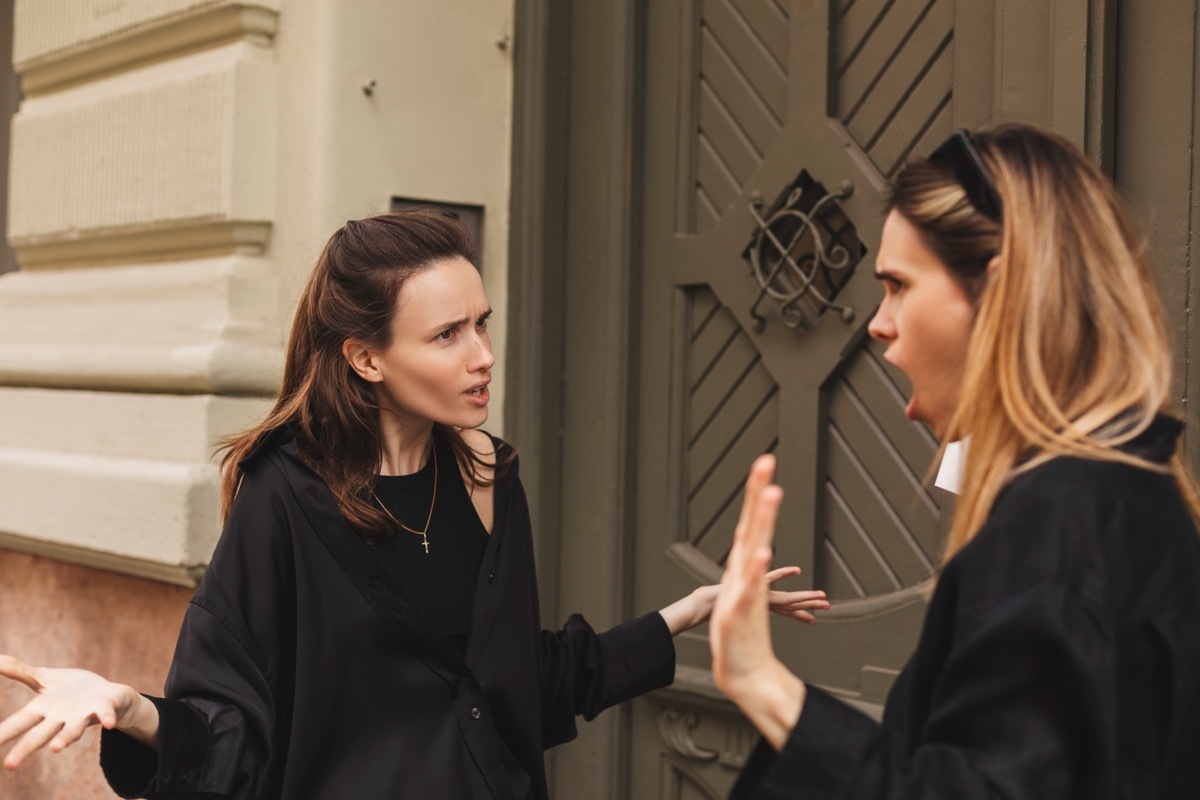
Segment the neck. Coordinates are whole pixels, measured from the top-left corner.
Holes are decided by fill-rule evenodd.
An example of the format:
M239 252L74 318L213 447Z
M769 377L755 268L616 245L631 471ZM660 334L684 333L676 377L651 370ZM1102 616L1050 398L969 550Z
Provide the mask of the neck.
M433 423L427 420L416 422L403 422L394 415L383 411L381 418L381 474L391 476L412 474L418 472L424 465L431 447Z

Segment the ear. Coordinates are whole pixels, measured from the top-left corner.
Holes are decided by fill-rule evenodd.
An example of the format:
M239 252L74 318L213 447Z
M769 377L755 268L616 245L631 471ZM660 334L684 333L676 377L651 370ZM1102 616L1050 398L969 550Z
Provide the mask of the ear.
M994 281L999 271L1000 265L1000 256L997 254L989 260L986 271L989 284Z
M377 365L375 352L362 342L354 339L348 339L343 342L342 351L345 358L354 371L364 380L373 383L379 383L383 381L382 373Z

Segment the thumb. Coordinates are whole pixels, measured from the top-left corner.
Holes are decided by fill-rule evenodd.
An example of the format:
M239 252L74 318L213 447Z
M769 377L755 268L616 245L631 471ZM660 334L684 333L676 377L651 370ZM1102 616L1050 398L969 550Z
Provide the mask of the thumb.
M29 666L12 656L6 655L0 655L0 675L18 681L36 692L41 692L45 686L36 678L37 668Z

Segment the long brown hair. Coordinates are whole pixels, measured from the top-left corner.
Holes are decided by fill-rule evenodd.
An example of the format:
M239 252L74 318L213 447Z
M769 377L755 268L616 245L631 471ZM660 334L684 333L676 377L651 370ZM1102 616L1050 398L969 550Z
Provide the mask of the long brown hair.
M343 516L365 536L396 532L396 525L371 495L382 462L380 412L373 387L355 373L343 354L343 343L350 338L380 350L390 343L392 322L401 288L411 276L443 260L459 257L475 262L471 235L456 218L438 211L417 209L349 221L328 240L301 295L288 341L282 386L274 407L260 424L223 440L221 496L223 516L227 516L241 480L240 462L273 431L288 426L304 462L328 484ZM453 427L436 424L437 432L449 441L460 467L479 487L492 484L479 470L488 466Z
M974 132L970 137L992 177L1003 205L1002 224L989 219L973 207L951 170L922 160L909 165L894 179L888 205L913 224L977 306L960 400L946 433L946 441L971 437L962 485L942 562L968 543L985 521L1000 490L1014 475L1061 454L1116 461L1162 472L1163 467L1118 448L1144 431L1158 413L1170 410L1171 358L1161 304L1146 243L1109 181L1071 143L1054 133L1028 125L1006 124ZM1200 499L1179 447L1168 465L1194 517L1200 520Z

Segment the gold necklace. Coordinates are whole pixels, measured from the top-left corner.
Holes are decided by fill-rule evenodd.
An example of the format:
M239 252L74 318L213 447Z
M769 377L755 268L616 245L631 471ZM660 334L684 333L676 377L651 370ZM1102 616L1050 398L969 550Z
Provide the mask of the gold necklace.
M430 508L425 525L423 530L418 531L405 525L396 518L388 509L372 489L372 495L385 514L402 529L421 536L425 554L429 554L429 545L427 534L436 502L436 497L438 478L438 464L435 444L431 449L434 469L434 481Z

